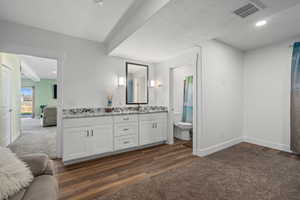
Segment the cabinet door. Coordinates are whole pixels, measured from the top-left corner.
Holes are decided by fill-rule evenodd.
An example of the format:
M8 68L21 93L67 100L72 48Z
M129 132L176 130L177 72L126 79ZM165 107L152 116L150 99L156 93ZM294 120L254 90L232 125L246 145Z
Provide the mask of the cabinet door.
M157 134L157 140L160 141L166 141L167 139L167 120L158 120L160 121L156 121L156 125L155 126Z
M87 136L87 132L88 128L66 128L62 131L64 132L63 147L63 159L64 161L76 159L88 156L89 152L88 150L87 141L88 137Z
M113 127L112 125L109 125L105 126L100 126L92 127L90 132L89 143L90 155L95 155L103 153L112 152L113 150Z
M153 143L160 142L166 140L166 122L165 120L159 121L153 120L155 121L141 121L140 126L140 145L144 145Z

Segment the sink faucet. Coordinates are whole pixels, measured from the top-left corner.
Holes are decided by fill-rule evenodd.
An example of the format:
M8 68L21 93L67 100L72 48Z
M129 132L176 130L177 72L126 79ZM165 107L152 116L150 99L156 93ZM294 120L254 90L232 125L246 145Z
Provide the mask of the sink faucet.
M137 108L139 112L140 110L141 112L141 107L139 103Z

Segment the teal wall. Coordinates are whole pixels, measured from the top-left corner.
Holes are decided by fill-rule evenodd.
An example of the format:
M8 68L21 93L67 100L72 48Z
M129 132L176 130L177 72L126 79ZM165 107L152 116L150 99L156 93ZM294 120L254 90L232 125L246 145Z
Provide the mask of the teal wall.
M57 100L55 99L53 99L53 85L56 84L56 80L45 79L41 79L39 82L35 82L31 80L27 79L22 79L22 87L34 87L35 89L35 101L34 103L35 117L39 117L41 113L40 105L56 106L57 104Z

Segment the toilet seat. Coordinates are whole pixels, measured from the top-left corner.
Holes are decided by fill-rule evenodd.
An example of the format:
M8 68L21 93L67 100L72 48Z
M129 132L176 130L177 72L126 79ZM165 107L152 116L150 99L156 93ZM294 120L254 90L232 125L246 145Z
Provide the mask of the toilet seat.
M174 124L176 125L174 126L176 126L181 129L192 129L193 127L192 123L186 122L178 122Z

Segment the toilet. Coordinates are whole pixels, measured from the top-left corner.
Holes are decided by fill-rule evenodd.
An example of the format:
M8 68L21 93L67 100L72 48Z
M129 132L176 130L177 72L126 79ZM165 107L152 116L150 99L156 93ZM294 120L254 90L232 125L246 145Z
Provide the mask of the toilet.
M190 131L191 131L193 127L192 123L186 122L176 122L174 125L174 136L179 139L182 140L190 141L192 139L191 136Z

